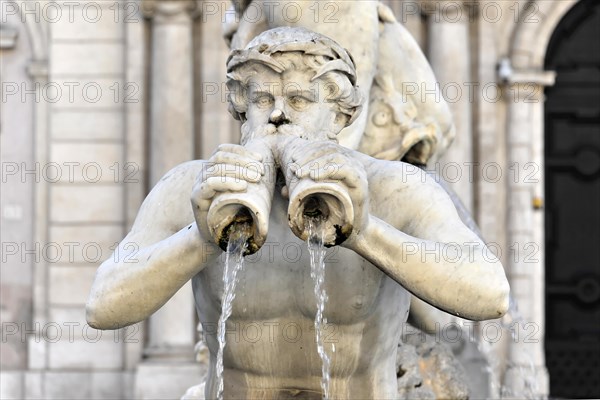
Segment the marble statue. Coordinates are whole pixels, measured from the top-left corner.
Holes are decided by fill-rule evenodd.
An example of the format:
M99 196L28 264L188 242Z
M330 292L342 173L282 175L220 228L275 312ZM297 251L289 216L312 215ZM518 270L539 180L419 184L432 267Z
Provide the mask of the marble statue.
M400 160L422 167L433 167L455 138L455 129L450 109L440 92L439 86L429 63L411 34L397 21L391 9L377 0L366 0L358 2L317 2L310 0L271 2L260 0L231 1L235 13L228 13L229 18L224 25L224 38L233 50L244 48L252 39L265 30L286 26L303 27L330 37L339 43L353 55L357 71L357 83L364 100L365 109L353 124L343 129L337 136L338 144L380 159L395 161ZM436 325L448 320L441 312L416 298L412 298L409 317L412 324L431 333ZM458 196L452 196L461 218L473 230L472 219L462 204L457 204ZM293 8L297 13L290 15L287 8ZM429 100L423 98L426 90L429 94Z
M266 30L232 53L227 63L231 113L242 122L242 145L222 144L208 161L196 160L174 167L152 190L143 203L132 229L112 256L99 267L87 305L87 320L92 327L110 330L141 321L160 308L183 284L192 279L196 304L211 357L205 397L216 397L215 357L218 347L215 328L223 292L221 250L240 221L252 224L247 254L259 251L266 242L279 244L240 271L240 282L229 323L239 331L252 323L273 328L273 334L259 336L258 341L231 340L224 353L224 398L321 398L321 361L317 353L313 325L316 307L307 250L293 261L280 250L287 244L306 249L307 218L316 213L325 219L325 244L337 248L336 261L327 264L325 285L329 298L324 312L337 340L331 367L331 398L393 398L397 396L396 361L398 339L408 313L411 294L451 314L474 320L497 319L508 310L509 287L501 263L461 221L447 193L424 170L404 162L380 160L337 143L337 136L343 129L361 121L361 107L365 94L356 84L362 80L353 59L345 49L327 36L297 26ZM444 137L427 120L414 117L403 129L436 145ZM301 334L297 341L286 340L280 328L292 322ZM133 242L139 246L134 255L127 244ZM430 147L415 155L432 153ZM386 91L388 83L382 82L380 89ZM390 100L382 94L382 103Z

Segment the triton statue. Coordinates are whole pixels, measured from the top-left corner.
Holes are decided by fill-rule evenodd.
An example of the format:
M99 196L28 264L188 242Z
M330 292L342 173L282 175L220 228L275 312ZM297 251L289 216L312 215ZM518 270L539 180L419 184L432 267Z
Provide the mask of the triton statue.
M240 218L253 224L248 253L259 251L266 243L279 243L275 250L248 263L239 274L240 283L229 322L241 330L252 323L273 327L276 333L259 337L257 341L229 341L224 353L224 398L321 398L321 362L316 347L313 325L316 308L307 250L292 260L281 251L287 243L306 250L307 214L317 212L326 220L325 243L336 251L334 259L327 263L325 286L329 298L324 312L336 340L336 352L332 354L330 394L331 398L396 398L396 354L401 328L408 315L411 294L449 313L473 320L497 319L508 310L509 287L501 264L473 232L462 223L448 194L424 171L405 162L380 160L337 143L336 134L359 119L364 95L356 85L360 78L350 53L325 35L297 27L282 27L262 32L241 49L233 50L227 64L231 113L243 122L241 145L221 145L209 161L195 160L175 167L155 186L142 205L131 232L123 239L117 252L99 267L86 308L89 325L101 329L114 329L143 320L161 307L185 282L192 279L197 308L202 324L216 326L223 293L221 247ZM216 396L215 358L218 348L215 329L205 329L211 361L206 388L207 399ZM441 130L432 121L415 116L403 126L417 136ZM290 341L276 329L292 323L302 335ZM389 90L396 82L381 80L379 102L389 102ZM137 263L124 263L130 241L138 244ZM390 103L392 118L402 126L403 105ZM431 151L432 142L424 144L424 151Z

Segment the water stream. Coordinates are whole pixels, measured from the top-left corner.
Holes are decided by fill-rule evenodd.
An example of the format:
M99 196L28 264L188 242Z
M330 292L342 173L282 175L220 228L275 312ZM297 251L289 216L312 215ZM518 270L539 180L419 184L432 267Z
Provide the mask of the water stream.
M240 224L232 232L229 238L225 260L223 279L224 289L222 301L222 309L218 324L218 337L219 347L216 364L217 390L217 399L221 400L223 397L224 384L223 379L223 354L226 343L226 323L232 312L232 303L235 297L235 290L237 282L237 275L244 265L244 253L247 247L247 240L251 233L251 224Z
M315 328L317 346L317 350L322 362L322 371L321 386L324 398L329 400L330 372L330 365L331 361L330 356L325 350L325 344L323 338L323 331L327 323L327 319L323 315L326 303L328 298L324 287L325 269L325 260L326 250L324 246L324 225L321 219L308 218L308 228L309 234L308 243L308 247L310 258L311 272L311 276L315 284L314 290L317 303L317 309L314 322ZM336 351L333 347L331 351Z

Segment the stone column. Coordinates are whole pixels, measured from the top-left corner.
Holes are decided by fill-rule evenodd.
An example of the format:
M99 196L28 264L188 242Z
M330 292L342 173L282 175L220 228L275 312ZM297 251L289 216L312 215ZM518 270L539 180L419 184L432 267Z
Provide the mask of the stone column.
M38 322L43 326L48 320L48 291L49 281L48 274L49 266L46 262L34 263L33 276L33 321ZM35 217L33 238L35 243L49 243L48 233L49 217L48 212L49 192L48 182L42 179L35 187L34 209ZM36 102L34 119L34 160L42 165L47 164L49 159L48 148L49 131L47 123L49 111L48 102ZM47 349L46 342L37 340L33 337L28 337L28 368L34 370L41 370L47 368ZM48 83L48 60L34 60L28 65L27 72L31 77L33 83L39 83L42 87Z
M484 17L485 13L484 8L496 0L485 0L480 2L480 7L477 13L478 26L478 54L475 74L478 84L476 92L474 110L474 147L478 166L477 191L475 195L477 205L476 218L481 232L486 241L498 243L504 250L506 239L505 225L506 193L505 174L499 169L506 159L506 152L503 119L503 114L501 98L502 94L497 79L499 44L498 22Z
M543 170L543 124L544 86L554 84L554 73L541 71L512 71L505 79L505 94L508 105L507 144L508 164L507 168L508 200L508 211L507 228L509 241L507 268L510 278L512 295L519 309L513 308L509 311L512 321L510 330L514 338L510 342L508 358L508 368L505 375L504 387L513 393L520 395L533 391L533 396L547 396L549 390L548 373L545 366L544 341L544 273L543 212L539 207L543 190L542 174ZM530 390L525 386L530 383L534 384Z
M151 186L155 185L167 171L179 164L194 159L193 76L193 24L196 2L184 0L153 0L142 2L144 14L151 19L150 112L149 119L150 127L149 159L148 166ZM145 361L138 366L135 387L135 399L180 398L189 387L200 382L202 378L199 366L194 363L195 323L193 300L189 281L158 311L151 317L148 326L148 338L144 351Z
M151 58L150 155L150 184L154 185L168 170L181 163L193 159L194 152L193 121L193 49L192 34L193 12L196 2L187 0L155 0L143 2L145 12L151 19Z
M229 54L229 50L224 40L221 36L222 16L220 12L208 12L214 7L227 7L230 3L222 1L212 4L206 3L207 11L202 16L202 21L196 32L197 45L195 53L197 58L198 65L201 65L196 86L196 115L202 115L196 123L196 158L208 159L219 145L223 143L239 143L240 133L240 124L229 114L228 109L226 81L226 61ZM209 62L202 62L202 60L209 60Z
M195 2L170 0L145 2L145 10L151 18L152 28L151 47L150 144L150 158L149 162L150 182L152 186L170 169L180 163L193 159L194 142L193 137L193 72L192 25L191 6ZM149 339L146 354L151 357L165 357L189 355L194 343L194 322L192 316L193 304L189 282L162 308L151 317L149 327Z
M146 178L148 171L148 161L146 156L147 134L148 123L146 114L149 100L148 91L148 48L144 45L146 40L146 25L143 21L143 16L141 12L130 18L135 18L140 23L124 23L125 55L125 90L132 89L136 90L136 101L124 103L125 121L125 154L126 166L134 165L136 173L135 177L125 185L125 233L130 230L134 222L140 207L146 195ZM144 344L142 340L124 340L124 369L128 371L135 371L142 358ZM145 331L147 324L141 323L136 326L125 328L124 333L137 332L140 339L144 336L140 333ZM127 7L129 3L123 3L123 7ZM134 385L130 382L129 389Z
M437 167L440 175L448 181L469 211L473 213L473 193L470 170L473 166L472 137L472 105L469 94L469 84L472 80L471 75L470 43L469 38L469 9L460 1L428 1L423 4L423 11L428 13L428 58L442 90L442 94L448 102L453 115L456 128L456 137ZM432 93L434 88L421 88L423 98L429 101L435 101Z
M473 165L472 136L472 105L468 84L471 80L470 40L469 35L469 9L462 1L429 0L421 3L421 9L427 16L427 56L441 89L440 91L448 103L451 111L456 129L456 138L444 155L433 167L440 177L449 183L464 205L469 213L473 214L473 183L471 178ZM485 364L485 360L471 340L467 340L465 335L465 340L462 344L462 349L458 357L472 376L482 377L480 381L469 382L475 395L484 397L488 396L486 378L480 373ZM439 318L440 326L445 327L455 324L463 327L468 326L467 321L449 315L443 319ZM421 98L427 101L441 101L433 95L433 88L421 87Z
M473 74L477 83L473 107L473 141L474 157L477 163L475 178L478 184L473 188L475 205L474 215L484 239L487 243L493 243L492 248L497 246L502 249L506 249L506 173L502 173L506 158L505 138L501 97L501 90L497 82L498 46L498 22L486 17L488 8L496 0L479 0L474 16L477 26L476 42L477 50L474 55ZM499 321L490 322L479 323L478 334L481 339L478 348L484 356L483 366L488 372L487 381L483 387L485 395L479 397L492 398L500 398L502 384L501 377L505 365L497 360L505 360L507 347L511 337L506 330L499 341L491 341L491 326ZM506 251L502 252L498 251L497 255L505 262ZM471 392L472 398L478 398L478 393Z

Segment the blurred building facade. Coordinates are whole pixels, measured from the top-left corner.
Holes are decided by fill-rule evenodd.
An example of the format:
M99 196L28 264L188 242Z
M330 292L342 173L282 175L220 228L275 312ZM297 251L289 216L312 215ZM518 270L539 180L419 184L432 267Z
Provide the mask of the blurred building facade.
M231 14L228 1L0 1L0 46L2 90L0 126L2 173L1 210L2 226L0 398L5 399L67 399L176 398L199 381L205 370L193 359L197 323L189 284L148 321L119 331L96 331L85 324L84 306L96 268L126 234L146 193L170 167L193 158L208 158L218 144L239 140L239 126L227 112L225 70L228 49L221 36L222 24ZM496 385L515 385L524 367L534 371L538 393L568 396L565 387L581 388L571 396L598 393L600 297L600 103L599 6L588 0L443 1L387 0L399 20L409 29L428 57L455 116L458 137L436 171L452 185L478 223L483 236L504 263L522 319L524 337L497 339L492 347L497 363ZM335 2L314 1L323 14L335 12ZM424 100L429 101L426 88L421 88Z

